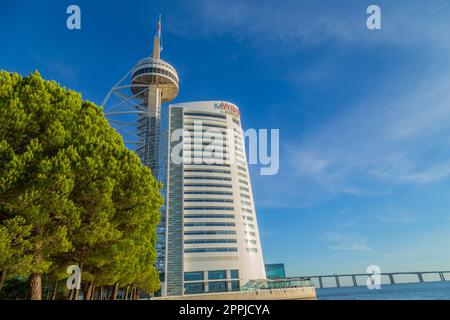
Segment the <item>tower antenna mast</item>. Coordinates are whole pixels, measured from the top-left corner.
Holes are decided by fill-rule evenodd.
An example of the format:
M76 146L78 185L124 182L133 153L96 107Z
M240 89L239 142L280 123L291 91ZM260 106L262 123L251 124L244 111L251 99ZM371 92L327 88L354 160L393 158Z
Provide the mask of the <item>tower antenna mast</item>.
M157 32L154 38L153 49L153 58L156 60L160 59L160 54L163 49L162 43L161 24L161 15L159 15L158 21L158 25Z

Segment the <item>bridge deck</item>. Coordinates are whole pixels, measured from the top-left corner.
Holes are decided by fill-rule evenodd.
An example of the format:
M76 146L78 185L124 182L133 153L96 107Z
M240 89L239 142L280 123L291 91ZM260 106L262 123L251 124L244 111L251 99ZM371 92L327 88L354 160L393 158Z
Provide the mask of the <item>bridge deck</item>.
M416 275L419 282L425 282L423 275L428 274L434 274L438 275L441 281L447 281L444 274L449 274L450 271L413 271L409 272L384 272L377 274L364 273L344 274L331 274L325 275L303 276L299 278L303 278L318 279L319 288L324 288L323 282L323 278L335 278L336 287L341 287L340 278L345 277L351 277L354 286L358 286L357 282L356 277L365 277L369 278L375 275L384 276L388 276L391 284L395 284L395 280L394 276L399 275Z

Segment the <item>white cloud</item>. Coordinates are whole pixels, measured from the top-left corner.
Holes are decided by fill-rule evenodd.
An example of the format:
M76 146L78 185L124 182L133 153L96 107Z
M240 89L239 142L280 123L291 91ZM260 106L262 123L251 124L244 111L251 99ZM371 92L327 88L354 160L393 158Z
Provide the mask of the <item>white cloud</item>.
M275 199L283 206L303 206L341 194L349 194L359 196L384 195L389 194L398 186L432 184L450 179L450 82L450 66L437 71L433 69L427 74L423 74L417 79L411 79L407 89L395 82L381 84L374 95L358 102L327 123L323 123L311 132L285 138L281 153L280 175L266 179L269 184L259 183L258 191L263 195L263 204L270 205L270 199ZM270 192L265 193L264 186L270 186ZM262 178L256 176L256 180L262 182Z
M336 230L327 232L322 235L321 240L330 243L330 244L327 248L331 250L344 251L360 251L373 252L373 250L368 244L367 239L356 232L351 231L352 228L355 227L358 221L357 219L352 219L339 224ZM342 211L338 212L339 217Z
M412 215L406 213L400 212L400 213L378 216L377 219L378 220L382 222L391 223L398 223L402 224L413 223L417 222L417 218Z
M372 252L373 250L368 244L366 239L358 234L354 233L327 232L322 236L322 240L331 243L327 248L331 250L348 251L363 251Z
M382 10L383 30L376 32L369 31L366 26L367 15L366 10L371 1L349 0L345 1L323 0L319 2L314 0L292 1L280 0L275 2L262 0L246 1L207 0L187 0L180 7L179 11L170 15L168 25L170 32L186 37L199 37L206 38L226 34L234 36L238 41L254 46L263 52L271 54L276 51L283 51L284 56L307 46L315 46L332 40L357 45L387 44L396 46L429 45L449 46L448 23L450 16L448 0L434 0L432 7L422 0L405 2L377 1ZM187 19L194 15L195 19Z
M425 170L403 175L401 179L406 182L420 183L421 184L430 183L444 179L450 176L450 162L446 162L435 166Z
M426 85L412 86L413 93L400 94L395 101L389 101L380 92L380 97L374 96L371 102L360 101L349 114L345 114L330 124L320 127L317 132L308 138L308 142L295 146L297 151L291 159L298 173L304 175L313 175L329 183L338 184L350 176L357 174L362 178L373 179L390 183L429 183L447 178L450 174L450 164L447 149L449 144L448 135L450 131L450 91L449 70L444 70L440 75L428 75ZM296 166L297 163L309 165Z

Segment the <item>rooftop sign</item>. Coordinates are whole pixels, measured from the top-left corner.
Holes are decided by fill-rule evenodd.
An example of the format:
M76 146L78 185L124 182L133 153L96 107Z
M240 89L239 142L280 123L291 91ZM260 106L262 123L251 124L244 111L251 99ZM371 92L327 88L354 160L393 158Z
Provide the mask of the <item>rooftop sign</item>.
M240 112L238 108L234 105L230 103L224 102L219 102L221 103L216 103L214 104L214 108L225 112L226 113L231 114L231 115L236 117L240 117Z

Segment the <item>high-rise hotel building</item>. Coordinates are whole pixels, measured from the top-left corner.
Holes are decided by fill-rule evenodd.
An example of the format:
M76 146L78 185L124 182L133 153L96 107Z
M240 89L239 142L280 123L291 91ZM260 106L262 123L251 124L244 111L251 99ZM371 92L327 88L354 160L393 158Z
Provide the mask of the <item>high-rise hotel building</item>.
M265 272L256 216L242 133L239 110L234 104L221 101L195 102L173 104L168 106L168 115L160 106L172 102L178 96L179 78L175 68L161 59L161 24L159 20L158 31L153 42L153 55L138 62L110 91L104 101L105 112L111 124L123 134L125 143L135 150L143 162L164 185L162 192L166 200L161 213L161 220L157 230L158 237L156 266L161 274L162 296L178 296L190 294L239 290L249 280L265 279ZM116 104L108 102L115 97L119 100ZM135 134L130 131L135 127Z
M238 108L231 103L220 101L209 101L173 104L169 106L169 153L168 157L166 219L167 230L166 239L166 253L164 294L169 296L210 292L220 292L237 290L249 280L265 279L265 272L258 228Z

